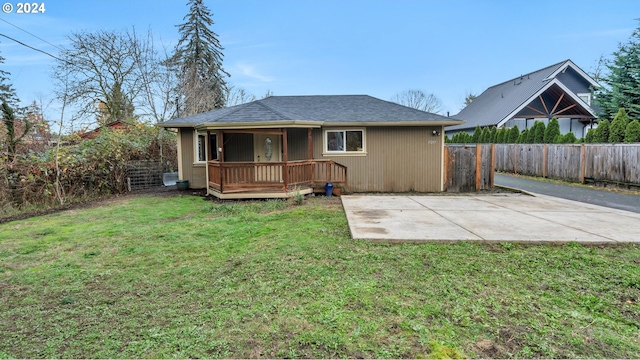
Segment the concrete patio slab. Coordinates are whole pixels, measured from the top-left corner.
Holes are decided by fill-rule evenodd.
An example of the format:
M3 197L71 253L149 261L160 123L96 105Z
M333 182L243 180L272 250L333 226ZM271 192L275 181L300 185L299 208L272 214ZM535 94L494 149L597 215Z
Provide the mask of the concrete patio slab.
M497 242L509 241L535 243L551 243L576 242L594 244L612 244L622 242L640 242L640 214L541 195L499 194L495 195L433 196L371 196L355 195L341 196L352 238L374 241L445 242L466 241Z

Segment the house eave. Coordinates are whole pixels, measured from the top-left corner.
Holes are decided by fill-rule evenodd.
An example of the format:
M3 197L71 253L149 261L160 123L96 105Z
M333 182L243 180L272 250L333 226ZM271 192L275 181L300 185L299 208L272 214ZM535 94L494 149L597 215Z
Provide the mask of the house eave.
M569 67L570 67L583 77L586 80L595 88L600 88L601 86L597 81L590 76L570 60L567 60L566 63L551 74L543 80L549 80L553 79L560 73L565 71Z
M440 120L436 121L387 121L379 122L381 121L373 122L324 122L323 127L342 126L356 126L379 127L410 126L408 127L425 126L442 126L459 125L464 123L466 121L460 120Z
M497 123L496 126L499 127L503 126L507 121L513 118L530 103L536 98L547 90L553 85L557 85L570 97L579 104L592 115L594 118L597 117L590 107L581 99L570 90L557 79L555 78L550 81L543 87L530 97L513 111L506 116Z
M192 128L196 126L196 124L190 123L159 123L155 126L166 128Z
M212 123L201 123L194 126L196 129L201 130L207 129L211 130L216 129L254 129L277 128L320 128L324 122L318 121L292 120L278 120L276 121L243 122Z

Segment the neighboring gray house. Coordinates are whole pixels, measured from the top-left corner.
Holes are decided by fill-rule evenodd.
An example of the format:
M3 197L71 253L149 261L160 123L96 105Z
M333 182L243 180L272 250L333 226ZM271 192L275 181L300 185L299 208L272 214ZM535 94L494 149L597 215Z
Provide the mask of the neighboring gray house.
M522 131L532 126L536 120L548 123L549 119L556 117L559 121L561 134L572 132L579 138L584 136L597 117L596 112L592 106L592 89L600 86L597 82L570 60L566 60L561 62L490 87L486 90L454 117L466 120L464 124L446 127L446 135L451 136L462 131L472 133L477 126L483 127L490 126L512 128L515 124Z
M443 134L444 126L461 124L463 121L418 110L365 95L328 95L324 96L274 96L235 106L175 119L158 124L159 127L176 128L178 132L178 163L180 179L189 181L190 188L203 188L218 198L269 198L288 197L295 192L308 193L330 181L350 192L443 192Z

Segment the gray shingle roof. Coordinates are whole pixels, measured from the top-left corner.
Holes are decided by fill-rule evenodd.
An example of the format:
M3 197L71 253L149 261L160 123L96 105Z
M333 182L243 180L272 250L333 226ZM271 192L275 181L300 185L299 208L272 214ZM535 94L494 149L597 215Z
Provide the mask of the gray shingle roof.
M366 95L322 95L318 96L273 96L252 102L199 114L175 119L159 124L164 127L181 126L194 126L205 123L209 124L218 123L224 124L275 121L316 121L326 123L352 123L365 122L370 123L381 122L444 122L455 123L461 120L422 111L379 99Z
M549 77L569 63L573 66L576 66L570 60L566 60L527 74L523 75L488 88L455 116L466 120L465 124L450 126L445 127L447 131L465 129L472 129L476 127L494 126L504 120L516 109L532 100L533 96L556 77Z

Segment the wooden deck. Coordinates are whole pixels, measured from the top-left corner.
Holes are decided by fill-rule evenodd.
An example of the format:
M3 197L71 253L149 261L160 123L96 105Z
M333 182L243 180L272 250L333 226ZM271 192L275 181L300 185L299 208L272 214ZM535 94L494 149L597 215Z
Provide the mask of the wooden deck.
M347 171L346 167L331 160L303 160L301 161L275 162L229 162L209 161L207 167L209 181L208 186L209 193L220 198L284 198L289 197L297 191L304 193L311 193L314 187L323 186L329 181L337 185L346 185L347 177Z

